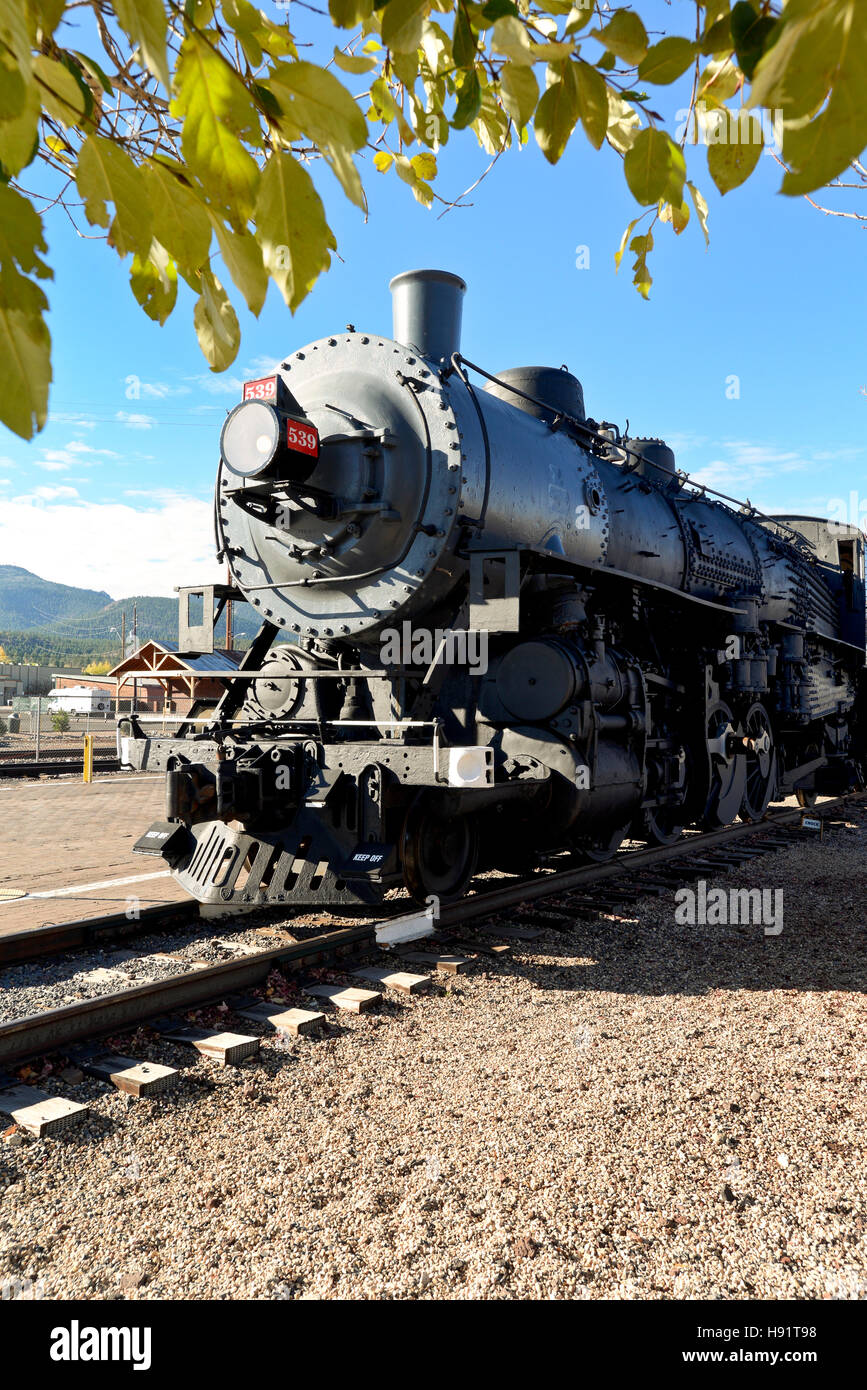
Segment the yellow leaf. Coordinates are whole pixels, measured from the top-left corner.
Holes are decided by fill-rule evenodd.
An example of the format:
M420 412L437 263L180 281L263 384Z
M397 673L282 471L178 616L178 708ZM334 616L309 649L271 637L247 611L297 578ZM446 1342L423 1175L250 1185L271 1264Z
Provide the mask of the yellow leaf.
M48 114L68 127L76 125L84 117L86 106L85 94L68 69L62 64L43 55L38 55L34 63L34 77L41 104Z
M431 8L431 0L390 0L383 12L381 32L383 45L396 53L413 53L420 45L423 29L423 22Z
M205 269L201 276L201 294L195 305L194 322L200 346L212 371L224 371L235 360L240 342L240 330L236 314L221 284L209 269Z
M109 241L122 257L132 250L147 256L152 234L152 216L144 177L125 152L111 141L91 134L81 147L76 175L76 183L85 205L85 213L92 224L109 228ZM111 220L106 204L114 203L115 215Z
M30 314L9 308L0 302L0 420L22 438L29 439L44 425L47 415L48 390L51 379L51 339L46 325L40 313Z
M163 0L113 0L113 7L120 25L127 35L140 49L145 65L168 91L170 83L166 46L167 16Z
M241 80L212 47L205 36L191 34L184 39L175 74L176 97L171 110L184 118L181 139L182 149L188 164L207 190L228 212L236 225L243 226L253 212L259 175L258 166L244 146L243 138L257 146L261 143L261 130L255 107Z
M323 207L310 176L297 160L287 153L279 153L271 156L263 172L256 209L257 239L262 249L265 266L278 285L287 304L293 312L306 296L321 272L330 266L330 251L336 249L336 241L326 221Z

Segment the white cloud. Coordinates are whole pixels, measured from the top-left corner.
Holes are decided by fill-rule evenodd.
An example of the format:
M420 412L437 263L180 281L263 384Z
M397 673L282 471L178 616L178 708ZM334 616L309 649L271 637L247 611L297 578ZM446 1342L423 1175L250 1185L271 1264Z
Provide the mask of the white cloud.
M139 430L148 430L154 427L158 423L156 417L141 413L118 411L114 417L127 428Z
M64 423L73 425L79 430L88 430L96 428L96 421L78 412L60 411L50 411L49 418L49 423Z
M71 461L62 461L58 458L47 458L39 459L33 461L33 466L44 471L53 472L60 472L65 471L70 467Z
M94 448L79 440L74 440L69 442L66 448L69 453L80 455L99 456L113 458L118 458L119 456L115 451L108 449L100 449Z
M241 378L234 376L227 376L219 374L199 374L186 379L210 394L226 394L240 397L243 389L243 382Z
M174 385L158 381L140 381L135 378L137 395L129 389L130 378L127 378L128 388L126 394L129 399L137 399L139 396L152 399L167 399L172 397L190 394L192 388L184 384Z
M41 485L34 488L32 494L23 495L15 499L15 502L26 502L31 498L48 502L61 499L70 499L79 497L77 489L73 487L64 485L54 486Z
M821 471L827 464L816 456L805 456L794 451L781 450L775 447L743 441L726 441L716 447L722 452L697 468L686 465L691 481L717 490L733 497L743 499L748 492L751 498L757 483L767 484L792 474ZM787 483L778 501L773 505L784 506L791 494L791 483ZM774 488L766 488L770 493Z
M138 593L174 596L175 585L224 580L226 571L214 559L212 501L172 493L141 510L125 502L93 503L64 498L50 499L23 497L0 501L0 552L4 563L21 565L47 579L106 591L119 598Z

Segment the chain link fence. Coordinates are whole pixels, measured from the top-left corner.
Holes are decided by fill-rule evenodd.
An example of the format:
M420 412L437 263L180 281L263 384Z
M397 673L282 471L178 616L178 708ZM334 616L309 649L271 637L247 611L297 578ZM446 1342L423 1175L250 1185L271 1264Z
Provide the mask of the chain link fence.
M0 762L25 762L83 757L84 735L92 735L95 759L114 757L116 750L116 726L119 718L132 712L133 700L110 696L107 709L82 712L58 709L56 702L42 696L16 700L11 707L0 707ZM167 704L161 712L138 706L137 713L146 720L149 733L175 732L184 717Z

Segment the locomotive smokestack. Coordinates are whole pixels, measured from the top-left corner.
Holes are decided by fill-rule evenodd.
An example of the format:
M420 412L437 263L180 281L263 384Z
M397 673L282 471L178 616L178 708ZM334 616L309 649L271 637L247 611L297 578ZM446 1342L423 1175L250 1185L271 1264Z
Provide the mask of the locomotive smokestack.
M459 351L463 294L467 286L460 277L447 271L433 270L415 270L401 273L391 280L390 285L393 301L393 336L397 342L415 349L423 356L434 361L450 360L452 354Z

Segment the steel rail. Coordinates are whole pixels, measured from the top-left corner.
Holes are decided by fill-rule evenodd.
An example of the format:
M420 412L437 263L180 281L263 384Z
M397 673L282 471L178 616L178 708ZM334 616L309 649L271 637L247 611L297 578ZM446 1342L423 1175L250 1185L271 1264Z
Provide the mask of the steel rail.
M46 775L75 774L80 776L83 772L83 760L56 760L40 759L39 761L25 762L0 761L0 780ZM94 772L119 771L121 766L118 757L94 759L93 768Z
M328 932L301 942L288 943L217 965L191 969L188 973L0 1024L0 1068L86 1039L129 1029L168 1012L178 1012L252 988L266 980L272 967L280 963L297 969L375 942L378 920ZM668 846L627 852L609 862L553 872L541 877L479 891L441 910L438 927L447 930L473 918L483 918L518 904L561 893L671 861L686 860L699 853L799 822L805 811L795 808L771 813L763 821L723 827ZM814 810L819 819L842 807L863 801L867 793L862 791L827 800ZM83 928L85 922L65 926Z

